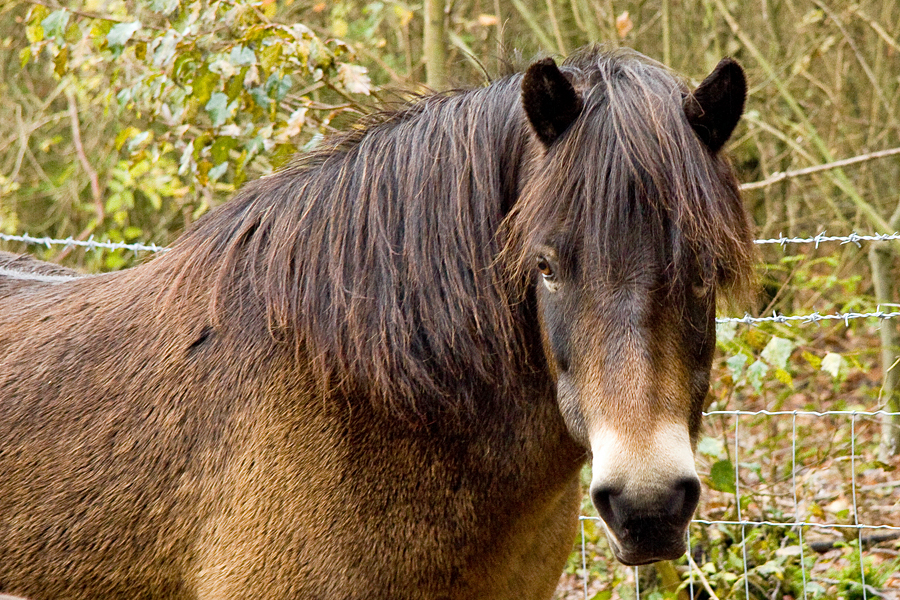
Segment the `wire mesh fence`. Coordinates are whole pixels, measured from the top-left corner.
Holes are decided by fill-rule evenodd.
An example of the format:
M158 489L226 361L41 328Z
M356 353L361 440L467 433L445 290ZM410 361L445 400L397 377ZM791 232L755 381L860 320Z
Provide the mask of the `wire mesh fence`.
M878 573L878 567L899 554L890 548L875 548L875 544L900 539L900 505L896 504L899 481L870 481L869 469L875 461L870 448L881 417L900 415L884 411L830 410L818 411L794 410L768 411L715 410L705 413L706 426L723 442L721 451L734 466L731 488L707 490L688 532L688 553L678 564L687 598L718 598L717 593L737 599L900 598L900 575ZM643 592L641 572L654 567L635 567L613 597L607 578L598 578L589 563L604 560L592 547L601 542L601 522L597 516L581 516L581 587L578 598L678 598ZM707 476L717 457L698 456L698 469ZM763 430L769 439L755 439L748 432ZM773 588L773 572L786 589ZM824 482L842 481L837 488Z
M642 587L643 573L655 567L628 568L619 581L611 581L602 524L596 514L581 516L580 562L573 575L579 582L557 597L607 600L638 598L719 599L719 595L737 599L886 598L900 600L900 574L884 574L891 564L900 566L900 552L876 544L900 538L900 477L885 479L892 466L879 463L875 455L880 421L900 414L877 410L803 410L709 410L705 415L706 436L698 449L698 470L706 480L717 484L706 491L688 533L688 553L674 567L681 589L660 593L658 585ZM878 305L874 310L765 316L719 317L716 323L736 326L849 324L866 319L872 326L900 317L900 310L884 310ZM0 234L0 240L21 244L97 250L162 253L168 249L159 245ZM824 232L812 237L783 237L755 240L759 244L842 244L899 240L900 234L827 236Z

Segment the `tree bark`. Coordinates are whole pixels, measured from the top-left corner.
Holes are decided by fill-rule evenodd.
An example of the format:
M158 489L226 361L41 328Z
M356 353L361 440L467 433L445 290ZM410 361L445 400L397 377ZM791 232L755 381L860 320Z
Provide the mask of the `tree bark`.
M446 45L444 39L445 0L424 0L424 35L423 46L426 70L426 83L429 88L436 91L445 90L447 86L446 65Z
M900 365L897 364L900 359L900 337L895 323L890 320L883 320L880 327L881 361L883 372L881 394L884 410L895 413L900 411L900 391L898 391L898 375L900 375ZM877 302L881 305L893 302L891 271L893 260L893 254L889 245L882 242L872 243L869 253L869 258ZM900 417L883 414L881 421L881 438L879 446L879 460L886 461L900 452Z

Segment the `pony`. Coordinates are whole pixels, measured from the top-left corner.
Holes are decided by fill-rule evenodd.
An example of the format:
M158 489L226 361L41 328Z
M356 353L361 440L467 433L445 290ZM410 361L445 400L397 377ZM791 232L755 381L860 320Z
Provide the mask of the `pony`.
M552 594L576 534L582 465L591 462L590 493L617 559L629 565L679 557L701 489L693 459L715 343L716 294L738 297L752 286L753 243L736 180L721 150L741 117L747 88L741 66L727 58L693 91L667 68L636 53L590 47L558 64L548 57L480 89L433 95L329 140L280 171L251 183L185 233L168 252L127 271L83 276L10 260L0 274L0 593L31 598L204 600L249 597L268 599L547 599Z

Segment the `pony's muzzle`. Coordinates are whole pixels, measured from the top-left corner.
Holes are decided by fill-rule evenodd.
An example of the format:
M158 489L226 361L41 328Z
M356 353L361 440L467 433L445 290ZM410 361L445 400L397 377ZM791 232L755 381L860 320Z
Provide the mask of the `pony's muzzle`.
M649 495L628 494L620 487L609 485L601 485L591 488L591 498L606 527L609 540L617 560L628 565L637 565L678 558L686 551L686 529L697 506L700 494L700 481L696 476L680 478L670 486Z

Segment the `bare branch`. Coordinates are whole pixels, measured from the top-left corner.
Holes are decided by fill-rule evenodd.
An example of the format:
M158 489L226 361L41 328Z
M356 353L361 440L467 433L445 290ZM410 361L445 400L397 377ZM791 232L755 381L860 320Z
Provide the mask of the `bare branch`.
M841 168L847 166L871 160L900 154L900 148L894 148L890 149L877 151L829 163L822 164L795 170L782 172L776 172L766 179L755 182L746 183L741 185L741 190L746 191L763 188L790 178L808 175L833 169Z

